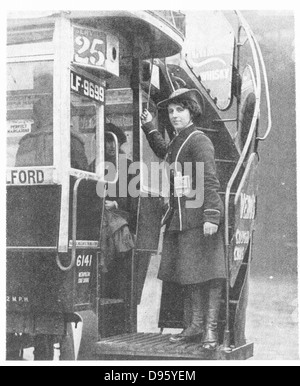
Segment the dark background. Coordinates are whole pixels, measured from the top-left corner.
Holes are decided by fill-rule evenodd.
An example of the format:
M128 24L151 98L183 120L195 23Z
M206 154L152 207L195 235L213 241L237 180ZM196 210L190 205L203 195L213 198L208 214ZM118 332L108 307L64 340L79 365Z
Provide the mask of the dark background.
M255 238L254 259L252 267L252 275L287 275L297 277L297 205L296 182L296 104L295 81L295 27L293 11L244 11L242 12L258 39L266 65L271 99L272 117L273 124L271 133L266 141L260 143L259 148L260 159L259 178L258 214ZM262 131L266 126L266 121L262 119ZM266 114L262 113L262 117Z

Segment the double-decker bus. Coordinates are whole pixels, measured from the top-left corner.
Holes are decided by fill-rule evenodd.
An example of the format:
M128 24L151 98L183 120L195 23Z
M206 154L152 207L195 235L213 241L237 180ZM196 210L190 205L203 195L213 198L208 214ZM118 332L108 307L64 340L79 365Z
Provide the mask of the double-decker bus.
M253 344L246 341L245 327L249 277L257 203L258 143L267 138L271 128L271 119L266 70L258 41L240 12L115 11L66 11L43 13L9 13L7 25L7 329L7 359L20 360L26 348L34 347L34 360L53 360L55 346L60 345L60 359L246 359L253 355ZM159 259L164 232L161 226L162 191L148 177L146 169L159 160L153 154L141 129L140 115L145 107L156 112L156 104L181 86L200 90L205 108L201 126L215 146L217 170L225 207L224 246L226 253L227 283L220 315L219 348L214 352L205 352L199 343L171 345L166 329L183 327L183 308L181 298L163 293L157 325L161 333L144 333L137 323L138 309L146 285L150 258ZM127 138L122 150L128 160L140 164L138 194L132 198L130 216L135 245L114 268L108 269L105 263L108 251L103 245L105 194L112 180L107 180L105 152L106 134L118 146L118 136L104 128L109 123L119 127ZM168 140L169 129L164 111L156 113L156 125ZM263 94L266 98L268 128L259 128ZM114 183L122 176L117 156Z

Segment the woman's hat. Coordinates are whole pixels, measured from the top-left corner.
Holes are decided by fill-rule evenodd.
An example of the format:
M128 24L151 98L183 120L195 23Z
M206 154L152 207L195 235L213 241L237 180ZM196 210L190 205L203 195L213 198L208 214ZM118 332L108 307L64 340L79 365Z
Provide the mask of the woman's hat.
M195 102L199 105L201 114L203 114L204 108L204 102L203 97L200 92L196 89L193 89L181 88L172 92L172 93L169 97L169 98L162 101L157 104L157 107L161 109L165 109L170 103L174 103L179 102L183 100L190 100Z
M127 138L126 135L122 129L118 127L111 123L106 123L105 126L105 131L108 132L108 131L111 132L116 135L118 139L119 145L121 145L127 142Z

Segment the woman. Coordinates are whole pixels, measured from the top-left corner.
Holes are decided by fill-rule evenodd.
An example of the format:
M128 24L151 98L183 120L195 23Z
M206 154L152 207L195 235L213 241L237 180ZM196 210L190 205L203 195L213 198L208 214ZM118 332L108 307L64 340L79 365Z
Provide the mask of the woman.
M189 184L195 191L197 179L197 163L204 163L204 201L201 207L192 208L189 201L194 199L184 196L175 198L171 219L169 220L164 240L161 265L159 271L158 278L166 282L174 282L184 286L184 302L185 328L179 335L175 335L170 338L171 342L187 341L202 338L203 347L208 350L216 350L218 343L218 320L225 275L224 245L222 234L220 230L223 214L223 205L218 192L220 186L216 174L213 145L209 138L193 123L203 112L201 94L196 90L183 88L173 92L169 98L159 103L158 108L167 109L170 121L176 134L169 146L153 125L151 114L146 109L141 116L142 126L151 147L158 156L165 159L170 164L178 161L178 169L183 171L182 177L177 173L175 186L179 184ZM192 175L185 175L184 163L192 163Z
M101 234L101 245L102 255L101 264L103 271L106 275L102 277L103 281L104 293L109 299L113 297L120 298L126 296L125 292L126 282L126 270L129 264L129 258L134 245L132 233L135 234L135 225L136 201L128 193L128 185L132 177L129 173L128 183L125 190L124 198L119 191L120 186L119 178L116 182L109 184L108 193L105 202L105 213L103 226ZM105 128L105 144L106 178L111 177L111 182L115 179L117 155L117 151L119 155L119 164L118 169L120 174L121 170L120 166L123 162L123 168L126 164L126 171L127 175L131 162L121 150L121 146L126 143L127 138L123 130L111 123L106 123ZM118 148L113 138L110 133L115 134L118 140Z

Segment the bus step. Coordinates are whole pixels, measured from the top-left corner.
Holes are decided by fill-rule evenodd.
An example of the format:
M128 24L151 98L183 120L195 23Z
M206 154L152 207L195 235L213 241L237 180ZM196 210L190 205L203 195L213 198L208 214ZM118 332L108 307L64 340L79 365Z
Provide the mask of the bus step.
M235 348L230 351L225 351L221 347L214 352L209 352L203 349L200 342L183 342L174 344L169 342L170 334L148 333L136 333L132 334L125 334L107 338L101 340L95 344L94 352L97 359L110 360L128 360L132 359L139 360L224 360L244 360L253 356L253 344L248 344L239 348Z

